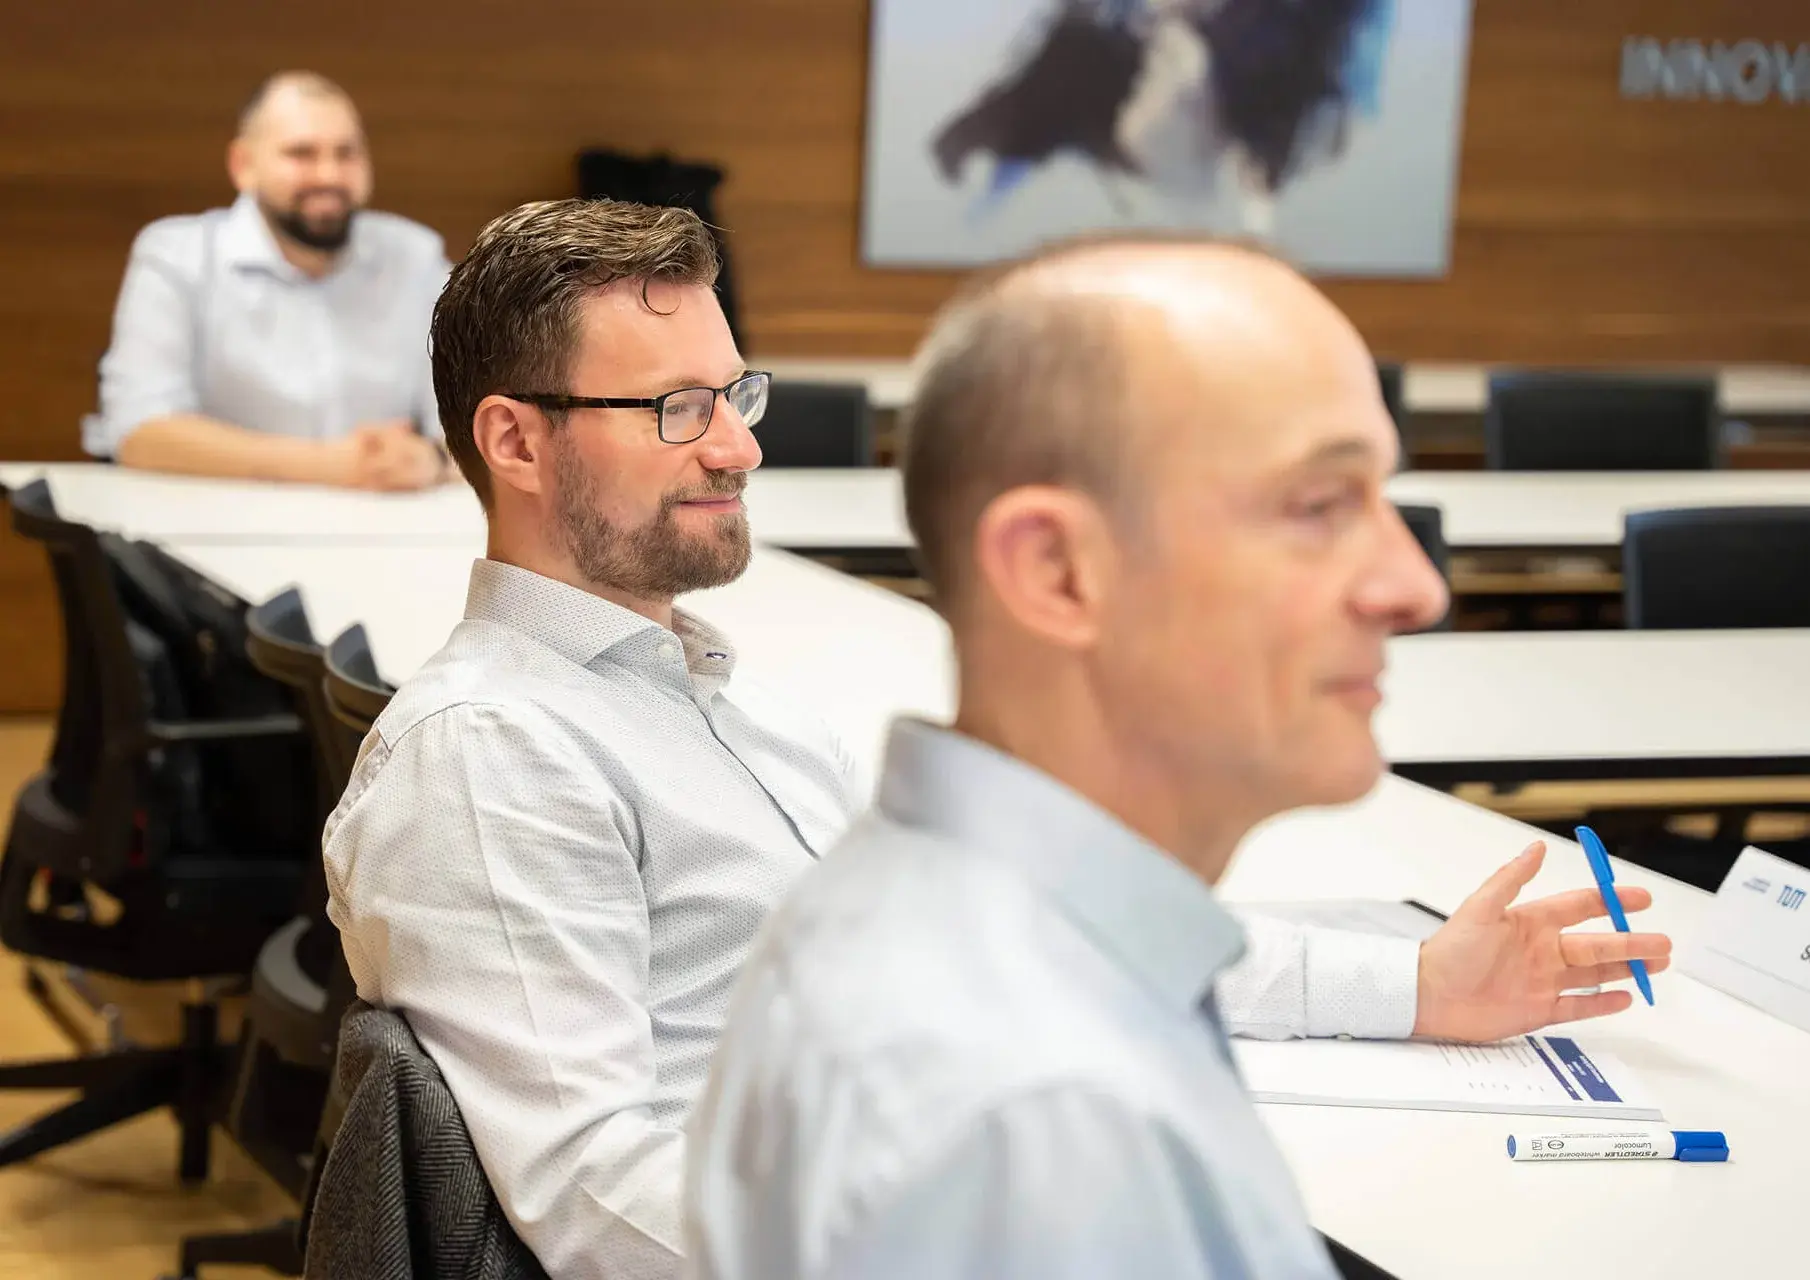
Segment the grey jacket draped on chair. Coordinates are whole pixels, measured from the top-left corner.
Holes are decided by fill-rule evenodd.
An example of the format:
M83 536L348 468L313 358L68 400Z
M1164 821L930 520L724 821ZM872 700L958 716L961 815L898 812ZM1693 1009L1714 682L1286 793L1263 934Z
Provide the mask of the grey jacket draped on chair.
M345 1107L322 1174L308 1229L305 1277L323 1280L547 1280L546 1273L506 1220L476 1155L456 1102L438 1069L398 1014L355 1002L342 1023L333 1095Z

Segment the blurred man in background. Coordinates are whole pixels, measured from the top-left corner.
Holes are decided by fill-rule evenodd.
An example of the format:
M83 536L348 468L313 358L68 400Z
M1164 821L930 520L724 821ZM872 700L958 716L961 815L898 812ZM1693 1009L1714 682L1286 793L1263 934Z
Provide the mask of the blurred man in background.
M1399 957L1416 976L1399 1006L1378 941L1318 929L1290 938L1225 908L1212 890L1247 832L1273 814L1360 798L1383 771L1371 725L1388 636L1422 628L1446 610L1446 588L1383 491L1399 449L1367 349L1349 322L1303 278L1266 256L1221 245L1136 241L1049 251L976 288L933 326L906 432L905 496L922 566L955 638L961 700L953 729L906 720L894 728L876 807L789 895L748 957L689 1136L687 1253L693 1274L713 1280L1094 1280L1331 1280L1336 1274L1229 1055L1228 1031L1490 1039L1628 1007L1628 992L1565 993L1627 977L1629 957L1664 963L1664 935L1570 932L1605 909L1591 888L1511 905L1542 864L1537 843L1489 878L1430 940Z
M111 345L100 367L100 411L84 422L83 445L90 454L146 469L391 490L421 488L448 476L431 383L427 339L432 307L449 269L438 233L398 216L368 211L373 172L359 116L344 90L313 72L285 72L266 81L244 110L228 154L228 170L240 195L233 207L154 221L135 240L117 305Z

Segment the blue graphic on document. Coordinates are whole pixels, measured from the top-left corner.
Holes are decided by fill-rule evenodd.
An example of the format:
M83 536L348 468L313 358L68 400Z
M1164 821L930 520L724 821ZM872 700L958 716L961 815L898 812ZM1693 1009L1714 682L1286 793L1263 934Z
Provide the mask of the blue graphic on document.
M1598 1102L1618 1102L1622 1101L1594 1063L1575 1041L1568 1037L1544 1037L1565 1068L1588 1097Z

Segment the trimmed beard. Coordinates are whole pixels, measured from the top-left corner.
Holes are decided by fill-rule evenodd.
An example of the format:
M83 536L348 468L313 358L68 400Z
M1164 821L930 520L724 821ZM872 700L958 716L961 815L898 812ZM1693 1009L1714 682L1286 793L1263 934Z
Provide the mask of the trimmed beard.
M746 513L719 517L712 532L695 536L681 531L673 514L684 501L740 495L747 483L744 473L716 472L702 488L665 495L655 516L639 527L625 530L598 514L597 483L569 444L559 439L554 446L555 517L568 551L584 580L644 600L670 600L684 593L726 585L740 577L751 560L751 538Z
M319 251L334 252L344 249L350 241L353 223L360 209L348 201L343 212L327 222L309 221L302 213L302 203L311 192L301 194L288 210L279 210L259 200L260 208L275 231L283 237L306 248Z

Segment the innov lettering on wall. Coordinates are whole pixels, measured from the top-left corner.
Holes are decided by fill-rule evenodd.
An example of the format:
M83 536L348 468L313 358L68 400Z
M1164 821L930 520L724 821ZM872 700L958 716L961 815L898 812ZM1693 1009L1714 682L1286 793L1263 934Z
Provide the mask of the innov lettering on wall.
M1810 106L1810 42L1793 47L1781 42L1746 39L1730 43L1680 39L1665 41L1652 37L1627 37L1622 46L1621 95L1629 99L1710 100L1756 105L1773 100Z

